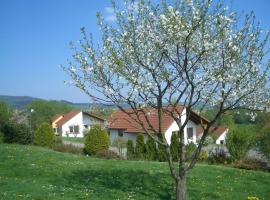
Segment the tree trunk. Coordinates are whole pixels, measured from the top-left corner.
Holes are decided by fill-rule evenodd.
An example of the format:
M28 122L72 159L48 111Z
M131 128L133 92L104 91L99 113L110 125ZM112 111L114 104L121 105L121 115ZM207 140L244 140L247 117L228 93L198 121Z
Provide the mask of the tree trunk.
M178 181L177 182L176 194L177 196L176 200L187 200L186 191L186 177L185 173L182 173L179 177Z

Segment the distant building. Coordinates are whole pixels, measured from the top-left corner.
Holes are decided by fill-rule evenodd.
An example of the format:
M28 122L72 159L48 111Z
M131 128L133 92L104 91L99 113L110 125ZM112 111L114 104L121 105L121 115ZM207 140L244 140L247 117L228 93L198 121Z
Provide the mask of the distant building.
M226 137L229 130L227 127L212 127L214 128L210 129L209 134L215 141L216 144L225 144L226 142ZM200 127L198 128L197 129L197 138L200 139L202 137L203 133L203 129Z
M98 125L105 126L105 119L95 114L81 111L72 111L64 115L60 114L59 114L53 117L51 121L52 122L52 126L54 130L55 134L60 135L63 137L84 137L84 134L89 130L90 130L93 125Z

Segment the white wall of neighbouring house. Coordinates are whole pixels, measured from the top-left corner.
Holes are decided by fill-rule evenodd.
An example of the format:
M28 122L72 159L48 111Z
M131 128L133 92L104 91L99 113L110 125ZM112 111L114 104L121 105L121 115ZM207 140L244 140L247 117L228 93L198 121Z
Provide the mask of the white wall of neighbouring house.
M135 133L123 132L123 137L127 139L128 140L132 140L134 145L136 144L136 140L137 136L139 133ZM118 136L118 130L116 129L111 129L109 130L110 132L110 143L112 144L116 137L117 138ZM148 136L147 134L143 134L144 136L144 140L146 143Z
M80 112L64 124L62 126L62 136L65 137L84 137L84 135L85 131L90 130L91 125L104 125L104 122L88 115L84 114L82 113L84 112ZM78 134L70 133L70 129L68 128L71 126L79 126L79 130ZM85 125L87 125L87 128L85 128Z
M227 128L219 137L216 141L216 144L221 144L221 142L222 140L224 145L226 142L226 138L228 130Z

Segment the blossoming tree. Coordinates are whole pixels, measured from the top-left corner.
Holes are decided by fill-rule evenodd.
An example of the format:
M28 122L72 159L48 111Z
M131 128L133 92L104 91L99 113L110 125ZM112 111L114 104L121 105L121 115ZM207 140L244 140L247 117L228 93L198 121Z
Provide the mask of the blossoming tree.
M102 16L98 13L98 23L102 33L102 42L98 45L94 45L91 36L87 34L84 28L81 29L83 36L78 45L71 45L74 52L73 57L63 69L70 75L73 84L82 90L94 100L103 103L113 103L126 113L122 106L127 104L133 109L127 113L138 123L147 134L166 149L166 155L171 174L176 184L176 199L187 200L186 189L186 173L194 167L206 136L218 118L228 111L240 109L251 111L264 110L268 108L269 100L269 89L268 80L269 64L266 60L269 33L261 31L260 24L256 24L254 13L249 14L239 23L237 14L228 10L220 1L214 3L210 0L183 0L168 4L165 0L160 4L155 4L145 0L140 0L136 2L130 0L120 4L112 3L117 21L113 23L106 23ZM188 121L189 116L184 120L180 117L181 113L176 109L179 104L185 105L187 117L193 109L201 113L207 108L214 106L218 109L213 120L206 123L202 121L201 123L204 133L190 162L186 166L185 161L184 129ZM169 146L162 132L163 113L170 114L178 124L180 141L178 167L173 164L172 157ZM159 129L155 130L148 119L147 108L154 108L158 111ZM143 121L149 122L146 125Z

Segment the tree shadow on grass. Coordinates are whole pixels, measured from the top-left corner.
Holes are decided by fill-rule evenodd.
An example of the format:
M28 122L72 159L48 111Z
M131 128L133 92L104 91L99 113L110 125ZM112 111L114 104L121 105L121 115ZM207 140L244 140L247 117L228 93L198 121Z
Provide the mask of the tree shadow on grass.
M61 180L56 181L64 186L80 189L86 188L91 190L98 195L100 195L100 199L103 199L102 195L104 195L107 197L111 196L116 197L118 192L118 194L133 194L138 198L148 197L144 199L163 199L169 200L175 198L174 191L174 182L168 174L158 173L153 173L141 170L109 169L104 169L100 169L78 170L74 171L69 175L62 177L61 176ZM114 194L109 194L114 192Z

